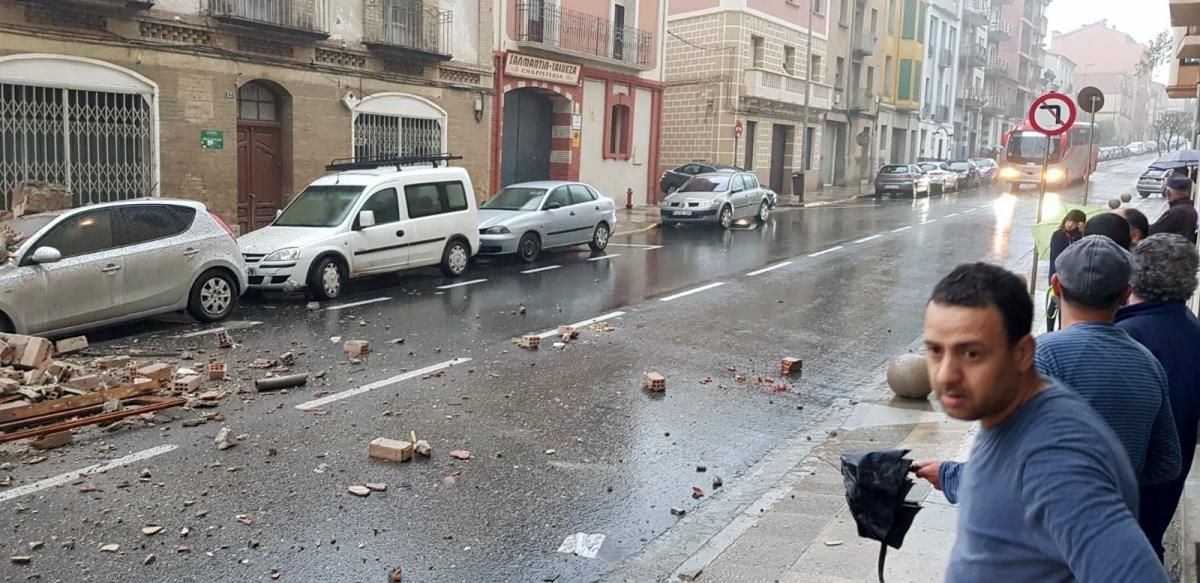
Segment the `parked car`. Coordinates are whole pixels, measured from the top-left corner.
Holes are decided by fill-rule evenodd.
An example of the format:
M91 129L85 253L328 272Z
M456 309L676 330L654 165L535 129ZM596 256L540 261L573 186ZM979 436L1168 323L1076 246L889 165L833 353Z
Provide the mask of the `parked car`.
M1172 171L1154 168L1148 168L1139 178L1136 187L1137 191L1141 198L1146 198L1153 194L1158 194L1165 197L1166 191L1166 181L1170 176Z
M919 166L907 164L899 165L886 165L881 168L874 179L876 199L885 194L895 195L900 194L906 194L914 198L919 194L929 195L931 179Z
M941 192L954 191L958 189L958 174L949 168L949 165L945 162L923 162L916 165L930 177L931 185L937 185Z
M346 281L356 277L438 265L447 277L458 277L466 271L471 257L479 251L479 221L470 178L465 169L454 167L403 168L397 166L357 167L350 163L349 168L330 166L336 171L313 182L291 201L271 225L240 237L238 241L248 266L251 289L294 291L305 289L319 300L338 298Z
M754 173L738 172L715 172L695 176L663 200L660 207L663 226L670 226L682 223L715 223L728 230L737 219L755 217L762 224L768 220L772 206L770 198L771 190L760 185Z
M951 169L958 173L961 186L968 189L978 187L982 181L982 175L977 165L973 162L969 160L956 160L949 163Z
M694 176L721 171L743 172L744 170L735 166L697 162L685 163L673 169L664 171L660 179L660 189L663 194L669 194L677 189Z
M168 199L140 199L24 216L0 222L25 239L0 267L0 331L55 336L185 310L197 320L208 322L225 319L233 312L242 293L248 288L245 266L230 228L200 202Z
M615 203L611 198L600 195L592 186L580 183L556 181L546 181L510 185L502 189L480 207L479 215L480 254L493 255L517 253L524 261L534 262L544 249L586 244L594 251L604 251L617 221Z
M996 161L990 158L972 158L968 161L975 164L979 172L981 182L990 184L995 182L998 178L999 166Z

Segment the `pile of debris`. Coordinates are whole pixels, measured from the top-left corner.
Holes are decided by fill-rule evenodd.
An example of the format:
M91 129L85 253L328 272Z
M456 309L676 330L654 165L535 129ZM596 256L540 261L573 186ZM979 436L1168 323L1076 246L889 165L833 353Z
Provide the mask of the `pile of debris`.
M73 199L71 192L63 185L37 181L28 181L16 185L12 192L12 211L0 211L0 221L37 213L57 211L71 208ZM22 235L6 225L0 225L0 263L6 261L16 250L24 240Z

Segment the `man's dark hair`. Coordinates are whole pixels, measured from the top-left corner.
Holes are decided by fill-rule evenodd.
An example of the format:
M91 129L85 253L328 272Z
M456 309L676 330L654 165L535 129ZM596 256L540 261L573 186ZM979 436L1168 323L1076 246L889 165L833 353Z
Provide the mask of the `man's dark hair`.
M1150 225L1147 217L1140 211L1131 207L1126 207L1121 209L1124 217L1129 224L1131 230L1139 230L1143 239L1149 236Z
M995 307L1001 314L1010 346L1031 333L1034 308L1032 300L1018 276L999 266L978 262L958 266L935 286L929 302L949 306L980 308Z
M1063 302L1088 309L1099 310L1117 309L1120 305L1124 292L1122 291L1110 296L1096 297L1088 297L1078 294L1072 292L1064 286L1061 289Z
M1084 236L1095 235L1102 235L1111 239L1127 251L1131 248L1132 242L1129 222L1120 216L1110 212L1106 212L1095 216L1088 220L1084 228Z

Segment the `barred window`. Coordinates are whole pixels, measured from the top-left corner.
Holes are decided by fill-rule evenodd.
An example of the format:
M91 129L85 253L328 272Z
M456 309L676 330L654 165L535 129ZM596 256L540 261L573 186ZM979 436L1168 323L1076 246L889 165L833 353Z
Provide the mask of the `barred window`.
M431 155L443 153L443 120L417 118L393 115L366 113L359 113L354 119L355 157L360 159L374 157Z

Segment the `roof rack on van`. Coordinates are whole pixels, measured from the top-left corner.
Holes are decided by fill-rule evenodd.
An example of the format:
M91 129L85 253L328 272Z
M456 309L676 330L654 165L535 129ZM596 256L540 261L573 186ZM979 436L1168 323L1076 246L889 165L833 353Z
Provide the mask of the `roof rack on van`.
M463 156L455 156L447 153L407 156L383 155L355 158L334 159L326 166L326 170L331 172L338 171L372 169L389 166L401 167L422 164L430 164L434 167L447 163L451 160L461 160Z

